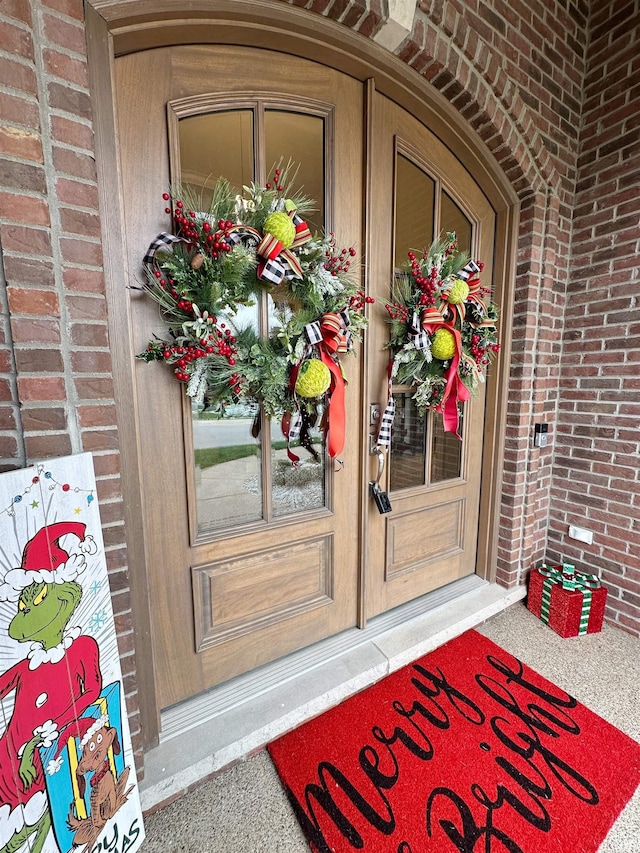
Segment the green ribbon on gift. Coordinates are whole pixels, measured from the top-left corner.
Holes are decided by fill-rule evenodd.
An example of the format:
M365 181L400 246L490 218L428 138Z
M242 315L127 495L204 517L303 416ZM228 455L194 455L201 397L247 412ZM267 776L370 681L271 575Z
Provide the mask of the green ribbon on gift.
M576 572L574 564L564 563L562 567L542 565L538 570L544 579L543 584L541 610L541 620L548 624L550 611L551 591L554 584L561 583L563 589L571 591L581 591L583 595L578 635L582 635L587 633L590 612L592 600L592 590L599 588L601 584L599 579L596 575L582 572Z

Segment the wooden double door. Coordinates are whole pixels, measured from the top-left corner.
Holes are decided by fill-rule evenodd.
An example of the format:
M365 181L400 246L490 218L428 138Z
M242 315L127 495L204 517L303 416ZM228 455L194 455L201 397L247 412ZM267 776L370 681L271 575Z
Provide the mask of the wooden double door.
M201 187L220 174L239 187L253 180L264 184L278 159L298 162L303 191L318 202L312 226L333 231L342 245L357 245L361 285L375 298L363 344L347 362L347 435L341 468L327 460L290 467L278 425L263 418L259 436L253 427L257 413L247 400L221 421L188 404L182 388L163 365L135 363L136 398L132 401L142 469L145 551L158 705L165 708L221 682L346 629L476 571L484 412L483 393L464 406L462 442L444 432L437 415L419 418L409 388L394 388L397 410L394 437L382 480L390 494L393 512L381 516L369 496L368 483L376 475L377 457L370 455L370 432L375 429L375 407L386 405L388 357L384 303L389 296L394 273L409 249L425 247L443 230L456 230L461 244L485 262L484 282L491 283L495 219L490 204L456 157L426 127L371 86L320 64L271 51L229 46L179 46L126 55L116 59L116 106L128 267L133 280L142 276L141 260L153 237L170 227L161 194L173 183L186 182ZM162 326L156 307L139 292L131 290L130 323L137 353ZM269 326L270 305L264 302L247 321Z

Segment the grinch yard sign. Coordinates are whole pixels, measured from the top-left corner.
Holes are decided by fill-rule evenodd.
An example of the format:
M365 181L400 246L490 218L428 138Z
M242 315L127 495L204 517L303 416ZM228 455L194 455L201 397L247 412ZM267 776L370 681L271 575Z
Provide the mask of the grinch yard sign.
M144 832L124 699L91 453L48 461L33 468L0 474L0 853L136 853L144 839Z

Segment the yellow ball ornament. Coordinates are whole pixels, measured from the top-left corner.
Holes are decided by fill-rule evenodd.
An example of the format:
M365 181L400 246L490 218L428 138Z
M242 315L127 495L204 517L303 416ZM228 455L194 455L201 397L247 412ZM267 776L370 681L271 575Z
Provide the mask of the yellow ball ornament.
M277 211L268 215L264 223L263 229L266 234L270 234L282 243L285 249L290 248L295 239L296 233L295 226L292 220L287 213Z
M461 304L466 300L469 294L469 288L467 283L461 279L457 279L453 284L447 296L447 301L451 304Z
M298 374L295 386L295 392L300 396L306 398L313 398L322 395L329 387L331 380L331 374L328 367L319 359L308 359L301 364Z
M456 350L456 341L454 335L449 329L441 328L436 331L431 340L431 351L434 358L444 361L452 358Z

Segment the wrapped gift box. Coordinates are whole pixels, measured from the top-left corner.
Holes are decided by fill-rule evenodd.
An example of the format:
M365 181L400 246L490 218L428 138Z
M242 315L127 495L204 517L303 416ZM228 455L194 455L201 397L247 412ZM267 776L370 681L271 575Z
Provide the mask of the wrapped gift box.
M601 631L607 595L607 589L601 585L596 575L576 572L573 565L565 563L564 565L546 565L530 570L527 604L528 609L546 623L563 638Z

